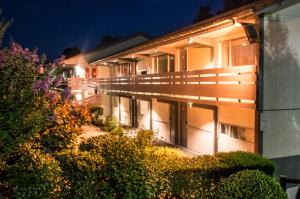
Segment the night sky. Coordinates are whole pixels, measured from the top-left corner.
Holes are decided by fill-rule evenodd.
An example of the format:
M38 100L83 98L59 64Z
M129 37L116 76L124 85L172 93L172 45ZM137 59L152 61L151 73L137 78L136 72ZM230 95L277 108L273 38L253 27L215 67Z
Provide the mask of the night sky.
M8 44L11 39L28 48L38 48L40 53L46 53L49 58L55 58L62 52L64 48L77 45L83 50L89 49L99 44L101 37L105 35L113 35L123 37L136 32L144 32L153 36L157 36L191 24L200 5L210 5L215 11L221 8L221 0L112 0L108 1L100 0L75 0L71 1L63 0L0 0L0 7L3 11L2 17L9 19L14 18L14 23L5 34L4 41L4 45Z

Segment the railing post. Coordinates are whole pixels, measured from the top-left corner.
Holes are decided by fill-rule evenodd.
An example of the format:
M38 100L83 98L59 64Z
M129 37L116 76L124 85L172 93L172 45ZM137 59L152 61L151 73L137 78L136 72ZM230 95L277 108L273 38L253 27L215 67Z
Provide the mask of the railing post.
M280 184L284 191L286 191L286 189L287 177L283 175L280 175Z

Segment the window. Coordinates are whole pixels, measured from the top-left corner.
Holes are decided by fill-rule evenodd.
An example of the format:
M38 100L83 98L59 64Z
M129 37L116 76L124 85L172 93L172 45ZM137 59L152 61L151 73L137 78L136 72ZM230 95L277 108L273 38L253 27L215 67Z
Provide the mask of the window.
M165 54L158 56L154 57L154 65L156 73L160 73L173 72L175 71L175 56L171 54Z
M238 139L244 141L253 143L253 137L251 135L251 130L247 128L233 125L229 124L225 124L221 123L221 133L229 136L233 138Z
M222 43L223 47L223 51L222 49L223 55L222 57L223 61L223 65L226 67L234 66L251 65L255 65L256 61L257 44L250 44L246 38L242 38L238 39L225 41Z

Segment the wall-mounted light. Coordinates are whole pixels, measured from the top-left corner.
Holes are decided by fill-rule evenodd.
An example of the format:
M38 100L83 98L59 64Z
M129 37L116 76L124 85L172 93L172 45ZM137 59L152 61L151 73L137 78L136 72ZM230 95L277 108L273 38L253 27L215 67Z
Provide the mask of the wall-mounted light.
M190 109L193 105L193 103L189 102L188 105L188 106Z
M242 26L241 23L240 24L236 18L234 18L233 21L235 27L241 27Z
M189 37L188 39L188 43L191 44L194 42L192 37Z
M154 50L155 53L158 52L157 46Z
M135 58L134 54L132 54L131 57L133 60Z

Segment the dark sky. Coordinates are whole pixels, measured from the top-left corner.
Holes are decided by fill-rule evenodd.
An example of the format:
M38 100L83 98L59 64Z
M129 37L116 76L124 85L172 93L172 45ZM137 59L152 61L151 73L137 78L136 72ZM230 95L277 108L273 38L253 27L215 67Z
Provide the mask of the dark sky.
M71 1L65 0L0 0L0 7L3 11L2 17L9 19L13 18L14 22L5 35L4 41L6 45L12 39L25 47L32 48L38 47L40 53L46 53L50 59L59 55L65 47L77 45L83 50L93 47L99 43L100 39L103 35L115 35L123 37L136 32L145 32L151 35L156 36L178 29L192 23L194 17L200 5L211 5L214 10L219 10L221 6L220 0L112 0L108 1L102 0L75 0Z

